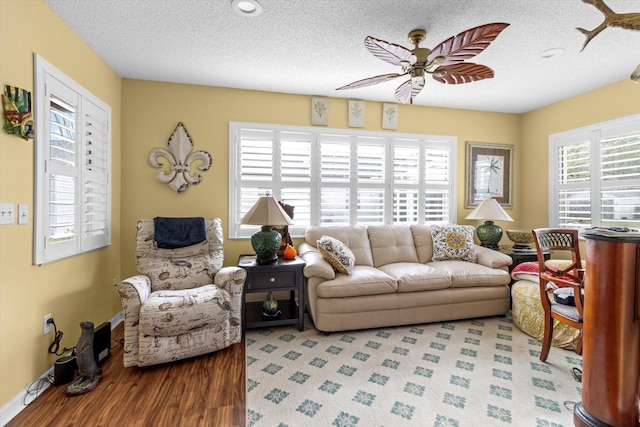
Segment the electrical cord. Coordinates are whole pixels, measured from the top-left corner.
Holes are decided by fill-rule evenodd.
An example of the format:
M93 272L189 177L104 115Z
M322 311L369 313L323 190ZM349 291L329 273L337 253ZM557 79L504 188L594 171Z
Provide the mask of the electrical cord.
M26 406L35 400L41 392L47 388L54 383L53 376L50 374L45 377L40 378L31 383L27 388L22 400L23 405ZM27 398L33 395L33 398L27 403Z
M574 367L573 367L571 372L574 378L577 382L582 382L582 371L580 368Z
M59 356L63 355L65 352L73 350L75 354L75 347L69 348L64 348L59 354L60 347L60 343L63 335L63 331L58 331L54 320L52 318L47 321L52 324L54 328L54 341L50 345L48 349L48 353Z

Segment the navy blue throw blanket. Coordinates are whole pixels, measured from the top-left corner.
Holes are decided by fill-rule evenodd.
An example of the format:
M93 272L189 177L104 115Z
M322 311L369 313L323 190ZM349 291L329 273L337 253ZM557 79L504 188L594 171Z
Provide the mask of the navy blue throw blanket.
M206 240L206 227L204 218L200 217L173 218L161 217L154 217L154 224L155 234L154 239L157 243L158 248L173 249L190 246Z

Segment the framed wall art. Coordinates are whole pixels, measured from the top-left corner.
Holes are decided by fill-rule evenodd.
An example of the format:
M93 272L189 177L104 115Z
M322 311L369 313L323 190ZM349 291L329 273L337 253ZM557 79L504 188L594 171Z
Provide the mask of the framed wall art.
M466 173L465 208L472 208L476 206L485 198L491 197L497 200L503 208L512 208L512 183L513 145L507 144L497 144L466 141Z
M348 100L348 126L360 128L364 127L364 118L365 106L364 101L356 100Z
M385 129L396 130L398 125L398 105L388 103L384 103L383 105L382 128Z
M329 112L328 99L324 98L312 97L311 102L311 123L314 125L328 125L328 116Z

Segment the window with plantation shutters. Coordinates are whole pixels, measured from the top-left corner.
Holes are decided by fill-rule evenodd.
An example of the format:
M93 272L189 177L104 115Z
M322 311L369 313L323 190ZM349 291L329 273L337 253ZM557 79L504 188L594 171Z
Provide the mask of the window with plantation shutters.
M567 228L586 228L594 226L625 226L635 228L640 227L640 114L634 115L550 136L550 187L549 214L551 226Z
M42 58L35 55L36 101L35 110L37 119L35 184L36 196L34 214L35 226L34 263L40 264L108 246L110 242L111 226L110 154L111 150L110 107L91 94Z
M240 220L260 196L268 194L283 202L295 206L293 224L288 229L293 236L303 236L306 228L312 225L365 225L407 223L443 224L456 222L455 202L455 176L453 166L455 159L456 138L448 137L348 130L270 125L232 122L230 126L230 193L229 229L231 238L249 237L258 227L239 224Z

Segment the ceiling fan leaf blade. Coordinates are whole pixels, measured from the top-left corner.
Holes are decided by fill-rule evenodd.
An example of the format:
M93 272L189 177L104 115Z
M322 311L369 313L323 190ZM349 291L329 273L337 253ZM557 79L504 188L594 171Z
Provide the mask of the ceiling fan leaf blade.
M396 90L394 94L395 98L401 103L407 103L411 98L412 91L411 78L401 84Z
M342 90L359 88L368 86L384 82L401 76L406 74L391 73L387 74L375 76L356 81L341 87L340 87L335 90Z
M410 79L401 84L396 90L394 94L397 100L402 103L406 103L410 101L417 96L425 85L425 80L422 76L421 78Z
M402 46L382 40L380 40L369 36L365 38L365 46L374 56L391 64L399 66L403 62L408 62L412 65L416 63L417 58L410 50Z
M412 90L411 97L412 99L416 97L421 91L425 85L425 81L424 77L418 79L414 79L412 83Z
M453 84L459 84L494 78L494 71L490 68L484 65L471 63L458 63L439 67L435 72L442 71L446 72L442 76L434 75L434 79L442 83Z
M490 45L490 43L510 24L502 23L491 23L469 29L458 34L446 40L435 47L429 54L427 59L429 62L438 57L443 57L444 61L440 66L446 66L464 61L480 53Z

